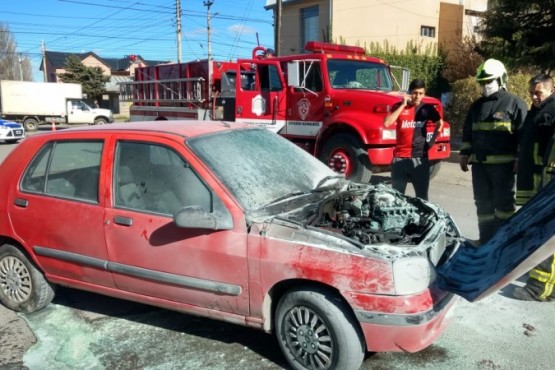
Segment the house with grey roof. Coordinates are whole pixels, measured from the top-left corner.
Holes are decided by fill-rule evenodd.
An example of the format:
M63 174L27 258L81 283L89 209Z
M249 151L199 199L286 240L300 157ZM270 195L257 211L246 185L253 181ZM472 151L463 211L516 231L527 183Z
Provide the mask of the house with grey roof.
M67 59L71 55L77 56L85 66L92 67L99 67L102 71L104 75L110 76L110 80L105 85L107 93L103 96L101 101L97 102L100 107L109 109L116 114L126 114L129 108L128 103L120 102L118 82L132 81L135 69L140 67L171 63L171 61L151 60L147 60L138 55L130 55L119 58L107 58L101 57L92 51L81 53L46 51L44 60L41 64L40 69L45 75L46 82L61 82L59 75L66 72L65 68ZM94 101L87 101L94 106Z

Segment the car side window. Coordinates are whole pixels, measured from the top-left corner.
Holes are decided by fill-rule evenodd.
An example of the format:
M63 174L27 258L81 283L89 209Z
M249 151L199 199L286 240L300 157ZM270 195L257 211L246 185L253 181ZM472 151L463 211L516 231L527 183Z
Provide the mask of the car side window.
M50 143L40 150L28 167L22 179L21 188L24 191L43 194L72 199L98 202L98 189L100 164L103 145L103 141L60 141Z
M172 215L181 208L187 206L200 206L207 212L212 212L212 193L182 157L170 148L157 144L138 142L120 141L117 145L114 170L114 202L116 207L126 208L168 215Z

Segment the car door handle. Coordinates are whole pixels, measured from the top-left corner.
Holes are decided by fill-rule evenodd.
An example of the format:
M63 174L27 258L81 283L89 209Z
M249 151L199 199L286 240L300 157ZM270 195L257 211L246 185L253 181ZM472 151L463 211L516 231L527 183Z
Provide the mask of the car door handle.
M113 220L115 224L117 224L125 226L132 226L133 222L132 218L128 217L120 216L115 216Z
M27 199L17 198L14 200L14 204L17 206L25 208L28 207L29 201Z

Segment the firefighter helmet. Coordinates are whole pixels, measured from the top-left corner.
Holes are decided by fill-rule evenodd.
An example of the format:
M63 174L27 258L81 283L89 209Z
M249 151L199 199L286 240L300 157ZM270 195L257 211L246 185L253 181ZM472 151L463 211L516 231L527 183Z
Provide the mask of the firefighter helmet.
M479 82L484 81L488 81L498 79L501 87L506 88L508 80L508 76L507 72L503 63L498 60L494 59L488 59L479 66L477 70L476 79Z

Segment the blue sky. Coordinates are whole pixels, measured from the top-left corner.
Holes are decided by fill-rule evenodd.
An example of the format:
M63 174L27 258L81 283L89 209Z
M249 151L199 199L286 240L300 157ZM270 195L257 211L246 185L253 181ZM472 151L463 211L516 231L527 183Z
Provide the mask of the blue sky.
M41 59L41 41L45 43L46 50L64 52L84 52L93 51L101 57L119 58L133 54L141 55L144 59L177 61L176 20L176 0L1 0L0 5L0 22L8 26L17 44L17 51L31 58L34 80L43 80L39 70ZM251 55L252 48L257 45L257 32L261 45L273 47L273 13L264 9L265 0L210 0L212 54L216 60L230 60ZM181 0L182 48L182 61L206 58L207 54L207 0Z

